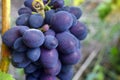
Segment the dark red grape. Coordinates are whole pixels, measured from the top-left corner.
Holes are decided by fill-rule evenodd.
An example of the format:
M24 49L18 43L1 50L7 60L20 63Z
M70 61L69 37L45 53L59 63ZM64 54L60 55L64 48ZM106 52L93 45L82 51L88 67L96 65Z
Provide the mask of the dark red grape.
M26 31L23 36L23 41L26 45L27 46L31 48L35 48L39 47L44 43L44 39L45 39L44 35L40 30L34 29L30 29Z

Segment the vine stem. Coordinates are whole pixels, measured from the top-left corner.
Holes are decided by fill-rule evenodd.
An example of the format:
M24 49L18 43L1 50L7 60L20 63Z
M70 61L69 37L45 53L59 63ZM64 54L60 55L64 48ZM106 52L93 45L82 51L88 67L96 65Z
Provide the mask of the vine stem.
M11 4L11 0L2 0L2 36L10 27L10 18ZM7 46L3 43L2 42L1 50L1 54L2 58L0 62L0 70L3 72L8 72L10 60L9 59L10 51Z

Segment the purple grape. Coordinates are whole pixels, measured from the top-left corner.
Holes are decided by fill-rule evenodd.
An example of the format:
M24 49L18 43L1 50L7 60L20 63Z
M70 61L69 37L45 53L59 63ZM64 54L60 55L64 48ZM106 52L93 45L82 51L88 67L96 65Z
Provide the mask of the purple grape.
M58 78L61 80L72 80L74 72L74 69L69 69L71 70L65 73L62 73L62 72L58 74Z
M26 76L26 80L39 80L30 74Z
M17 26L19 27L19 31L21 35L23 35L25 31L26 31L30 28L26 26Z
M58 48L57 49L61 52L65 54L69 54L73 53L76 49L77 43L75 39L75 37L73 37L73 35L68 32L62 32L64 33L60 33L56 35L56 37L58 41L59 45L58 43Z
M70 30L72 34L76 36L79 40L84 40L86 38L88 31L86 25L78 21L76 25L72 26Z
M81 9L77 7L70 7L70 8L69 12L75 15L78 20L81 16L82 14L82 13Z
M57 80L57 77L56 76L46 75L48 74L43 74L40 76L40 80Z
M37 68L34 64L29 64L28 66L24 68L24 72L27 74L29 74L34 72L38 69Z
M28 20L30 16L29 14L23 14L19 16L16 21L16 25L21 26L25 26L29 25Z
M65 11L60 11L56 13L52 16L51 21L51 28L56 32L63 32L67 30L72 26L73 20L72 15L69 13Z
M23 36L23 41L26 45L27 46L31 48L35 48L39 47L44 43L44 39L45 39L44 35L40 30L34 29L30 29L26 31Z
M52 17L55 12L52 8L51 10L45 12L45 22L46 24L50 24L51 17Z
M41 54L40 59L41 62L45 69L46 68L52 68L56 66L58 59L58 53L56 49L54 49L50 50L42 48L41 50Z
M21 63L25 58L25 54L26 53L22 52L13 51L11 55L11 60L16 63Z
M76 50L75 52L68 55L60 55L60 59L63 64L68 65L73 65L79 62L81 57L81 54L80 50Z
M56 0L53 5L53 7L54 9L63 7L64 5L64 0Z
M17 38L21 37L21 35L19 31L19 27L14 27L10 29L3 34L2 39L3 43L5 43L8 47L12 47Z
M55 49L58 45L58 41L55 37L51 35L47 35L46 37L45 35L44 47L46 47L48 49Z
M45 68L44 71L46 74L55 76L58 75L61 69L61 63L58 59L58 61L55 67L51 68Z
M62 73L66 73L70 71L72 68L73 70L73 66L71 65L63 65L62 63L61 72Z
M32 77L33 75L36 79L37 78L41 75L41 71L40 70L36 70L36 71L32 73Z
M36 11L32 5L33 0L25 0L24 3L25 6L29 8L33 11Z
M39 14L35 14L31 15L29 19L29 23L32 28L41 28L44 20L43 21L43 17Z
M12 57L11 61L13 66L17 68L24 68L30 64L32 62L26 57L25 53L20 53L15 51L15 52L12 53Z
M40 49L40 48L35 48L31 49L28 49L27 53L27 57L33 62L37 61L40 57L41 52Z
M18 11L19 16L20 15L23 14L27 14L31 15L32 14L32 10L31 9L27 7L22 7L24 8L20 8Z
M19 38L14 42L13 49L19 52L23 52L27 50L27 48L25 44L23 42L22 37Z
M47 35L50 35L55 36L55 32L51 29L50 29L44 33L45 37Z

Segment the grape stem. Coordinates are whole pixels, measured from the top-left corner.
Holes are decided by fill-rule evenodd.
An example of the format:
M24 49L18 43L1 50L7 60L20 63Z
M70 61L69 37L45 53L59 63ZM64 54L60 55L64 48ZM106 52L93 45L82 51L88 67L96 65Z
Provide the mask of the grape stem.
M41 14L44 19L45 17L45 13L44 9L45 7L43 1L44 0L33 0L32 5L37 12L37 13Z
M10 27L10 14L11 8L10 10L11 6L11 0L2 0L2 36ZM2 47L1 52L2 59L0 61L0 71L4 72L8 72L10 60L9 59L10 51L7 46L3 43L2 42L2 46L1 49Z

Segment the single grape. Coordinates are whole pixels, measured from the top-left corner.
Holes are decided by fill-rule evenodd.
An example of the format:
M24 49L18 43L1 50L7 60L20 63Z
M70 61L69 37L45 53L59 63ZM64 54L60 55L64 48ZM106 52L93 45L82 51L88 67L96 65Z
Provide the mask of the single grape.
M45 22L46 24L50 24L51 17L52 17L55 12L52 8L51 10L45 12Z
M63 32L67 30L72 26L73 20L72 15L69 13L65 11L60 11L56 13L52 16L51 21L51 28L56 32Z
M29 8L33 11L36 11L32 5L33 0L25 0L24 3L25 6Z
M26 77L26 80L39 80L33 76L30 74L29 73Z
M21 26L28 26L29 25L28 21L30 16L29 14L23 14L19 16L16 21L16 25Z
M47 35L50 35L55 36L55 32L51 29L50 29L44 33L45 37Z
M11 60L16 63L21 63L25 58L25 54L26 53L22 52L13 51L11 55Z
M30 16L29 21L30 27L35 28L41 28L44 20L42 16L39 14L34 14Z
M24 8L20 8L18 11L19 16L20 15L24 14L28 14L31 15L32 14L32 10L31 9L27 7L22 7Z
M70 8L69 12L75 15L78 20L81 16L82 14L82 13L81 9L77 7L70 7Z
M81 55L81 54L80 50L76 50L75 52L68 55L60 55L60 59L63 64L70 65L74 65L80 61Z
M25 53L18 54L20 53L15 51L16 52L12 53L12 57L11 61L13 66L17 68L24 68L30 64L32 62L26 57Z
M37 70L37 66L36 66L33 64L29 64L28 66L24 68L24 72L27 74L29 74L35 72Z
M39 69L32 73L32 76L36 77L34 78L39 78L40 74L41 76L41 71Z
M30 28L26 26L17 26L19 27L19 31L22 36L24 33L25 32Z
M52 68L56 66L58 59L58 53L56 49L49 50L44 48L41 49L41 53L40 60L41 62L45 69L46 68Z
M71 27L70 32L74 35L80 40L84 40L87 36L88 31L86 25L78 21L77 24Z
M59 44L58 45L57 49L61 52L65 54L69 54L73 53L76 49L77 42L76 41L74 36L73 38L73 35L68 32L62 32L64 33L60 33L56 35L56 37L58 41Z
M12 28L7 31L2 35L2 39L3 43L5 43L8 47L12 47L13 45L17 38L18 39L20 36L21 38L21 35L19 31L19 27L14 27Z
M53 3L53 7L54 9L63 7L64 5L64 0L57 0Z
M66 65L62 64L61 71L61 73L68 73L72 68L73 70L73 65Z
M45 39L44 35L40 30L34 29L30 29L26 31L23 36L23 41L26 45L27 46L31 48L35 48L39 47L43 44Z
M58 45L58 41L55 37L51 35L47 35L46 37L45 35L44 47L46 47L48 49L55 49Z
M61 11L65 11L69 12L70 11L70 7L68 6L63 6L65 7L58 8L57 7L56 12Z
M58 78L61 80L72 80L74 72L74 69L69 69L71 70L65 73L62 73L62 72L58 74Z
M46 75L48 74L43 74L40 76L40 80L57 80L57 77L56 76Z
M35 48L31 49L29 48L27 52L27 57L33 62L37 61L40 57L41 52L40 49L41 48Z
M77 20L76 15L75 17L72 13L73 21L72 27L73 26L77 24Z
M23 52L27 50L27 48L25 44L23 42L22 37L19 38L14 42L13 49L19 52Z
M55 67L51 68L44 68L44 71L46 74L55 76L58 75L61 69L61 63L58 59L58 61Z

